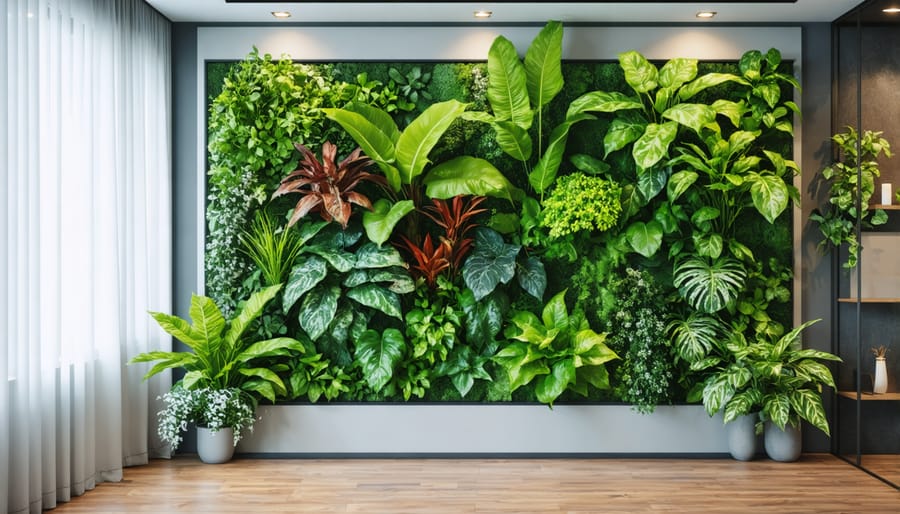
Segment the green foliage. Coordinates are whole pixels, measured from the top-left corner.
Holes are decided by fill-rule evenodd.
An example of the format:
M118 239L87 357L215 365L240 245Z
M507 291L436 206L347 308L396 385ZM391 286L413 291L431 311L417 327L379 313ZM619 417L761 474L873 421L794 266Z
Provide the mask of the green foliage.
M683 260L675 267L673 275L673 284L692 308L704 313L715 313L733 304L744 286L746 278L746 272L740 262L732 258L722 257L711 261L702 257L692 257Z
M278 227L273 220L265 209L257 211L250 229L242 234L241 241L245 251L261 272L266 286L270 286L283 283L285 278L301 248L301 243L292 231Z
M338 227L320 222L300 227L309 236L290 274L283 298L283 311L290 312L298 303L297 319L301 328L325 355L338 365L347 365L350 359L347 344L364 330L372 314L376 313L402 320L400 295L414 291L413 282L405 268L406 264L398 252L392 247L380 247L370 242L359 243L363 232L353 224L344 232Z
M210 298L196 295L192 296L189 322L176 316L158 312L150 312L152 316L165 331L187 345L193 351L185 352L172 352L156 351L139 354L130 360L129 364L144 362L157 362L143 377L146 379L164 370L179 368L187 371L181 383L186 390L207 388L223 390L233 388L274 401L288 393L280 377L270 369L256 364L261 359L279 356L288 356L295 352L305 352L302 343L292 338L282 337L260 341L250 341L242 337L250 324L259 316L266 304L276 296L282 287L278 284L254 293L235 317L227 322L220 310Z
M668 310L665 296L650 274L628 267L623 273L610 274L609 279L609 317L604 320L604 330L608 332L607 345L619 355L624 355L623 361L615 367L612 376L616 395L624 401L631 403L634 409L642 413L652 413L656 405L673 402L674 384L674 361L666 330L666 321Z
M746 414L760 412L760 423L769 420L782 429L789 423L796 426L802 418L829 435L829 429L820 394L823 386L836 387L829 368L820 361L841 361L838 357L826 352L800 348L798 341L801 331L818 320L813 320L805 323L777 339L762 334L755 340L747 341L742 334L736 333L727 341L716 346L710 354L692 363L692 367L707 374L706 380L701 384L704 407L710 416L723 409L726 423Z
M289 397L294 400L304 395L310 402L315 403L324 396L326 400L333 400L342 395L351 395L359 382L359 377L352 377L340 367L333 365L320 353L295 358L290 362L289 389Z
M616 182L598 177L590 177L582 173L575 173L559 178L555 187L547 198L543 201L541 224L549 229L549 236L554 239L567 234L582 231L605 231L614 226L621 212L621 205L619 201L621 189Z
M507 371L512 392L536 379L535 393L539 401L551 405L565 391L569 389L583 396L588 396L588 384L600 389L609 388L609 378L605 363L619 357L605 343L606 334L599 334L590 329L585 320L570 316L564 300L565 290L553 297L544 307L541 318L528 311L516 311L510 320L512 324L505 331L506 337L513 340L500 349L493 359Z
M856 266L860 249L855 227L858 218L863 227L885 224L888 215L881 209L870 209L869 203L875 189L875 179L881 175L878 160L882 155L888 158L892 156L889 142L882 137L882 132L866 131L860 136L853 127L848 127L845 132L836 134L831 138L843 158L822 171L822 177L828 181L829 190L828 207L821 212L814 212L809 218L819 224L819 228L824 237L819 248L838 247L846 243L848 247L848 257L843 267L852 268Z
M542 299L547 283L546 274L542 263L535 257L519 257L522 246L504 242L503 237L497 232L484 226L475 230L474 250L463 266L462 273L466 286L472 291L476 300L480 300L490 294L501 284L508 284L515 276L524 291L538 299Z

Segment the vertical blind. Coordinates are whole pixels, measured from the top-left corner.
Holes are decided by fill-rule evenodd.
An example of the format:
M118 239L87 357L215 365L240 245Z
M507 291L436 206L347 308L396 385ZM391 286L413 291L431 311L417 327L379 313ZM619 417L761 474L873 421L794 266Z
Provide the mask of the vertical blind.
M139 370L124 365L136 353L169 347L171 343L152 323L146 311L171 311L170 27L168 21L140 0L0 0L6 19L0 26L5 46L0 51L0 176L3 217L0 226L0 453L0 504L10 512L40 512L94 487L97 482L121 479L123 466L145 463L149 457L168 454L155 436L157 396L168 388L169 376L143 382Z

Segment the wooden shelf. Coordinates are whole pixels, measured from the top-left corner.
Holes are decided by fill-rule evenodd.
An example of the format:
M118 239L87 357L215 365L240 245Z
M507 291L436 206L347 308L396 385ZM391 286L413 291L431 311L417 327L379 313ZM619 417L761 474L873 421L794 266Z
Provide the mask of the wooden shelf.
M900 204L892 204L888 205L882 204L876 204L868 206L871 209L894 210L900 210Z
M896 401L900 400L900 392L890 392L879 394L867 393L862 393L859 398L864 401ZM858 399L855 391L839 391L838 395L842 397L854 400Z
M865 297L860 300L860 303L900 303L900 298L877 298ZM838 302L845 303L857 303L857 298L841 297L843 298L838 298Z

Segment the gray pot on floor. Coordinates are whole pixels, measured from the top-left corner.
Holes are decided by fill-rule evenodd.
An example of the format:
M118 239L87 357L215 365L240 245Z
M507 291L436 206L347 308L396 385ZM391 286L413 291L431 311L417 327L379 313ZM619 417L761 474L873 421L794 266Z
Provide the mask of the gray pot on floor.
M764 435L766 453L771 459L782 462L792 462L797 460L801 454L802 444L800 425L794 426L789 423L786 424L784 431L770 421L767 421L765 425L765 437Z
M761 449L760 440L755 431L755 427L758 417L756 413L741 416L726 424L726 433L729 452L734 459L741 461L748 461L754 459Z

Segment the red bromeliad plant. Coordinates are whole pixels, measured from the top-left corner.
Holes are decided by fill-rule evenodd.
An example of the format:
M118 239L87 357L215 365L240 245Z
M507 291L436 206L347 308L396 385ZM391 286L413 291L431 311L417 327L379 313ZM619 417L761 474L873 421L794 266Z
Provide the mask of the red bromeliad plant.
M312 151L297 142L295 146L303 157L296 170L283 179L279 187L273 194L273 198L290 193L298 193L303 196L297 203L288 225L290 227L311 212L318 212L325 221L336 221L346 230L351 214L351 203L372 210L372 202L365 195L354 190L361 182L366 181L387 187L385 177L367 172L366 168L372 165L373 161L362 154L362 150L358 148L338 164L336 161L337 147L330 142L324 142L322 149L322 161L320 162Z
M418 275L424 278L429 287L434 287L438 275L447 272L451 277L455 276L473 245L473 239L466 236L471 229L475 227L474 217L487 210L478 207L486 198L481 196L470 197L456 196L450 200L432 199L433 205L424 208L420 211L443 230L444 234L438 237L439 241L436 246L430 234L425 235L421 246L401 235L402 246L417 263L410 267Z

